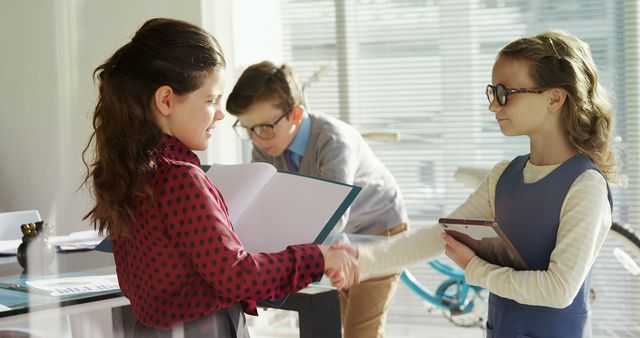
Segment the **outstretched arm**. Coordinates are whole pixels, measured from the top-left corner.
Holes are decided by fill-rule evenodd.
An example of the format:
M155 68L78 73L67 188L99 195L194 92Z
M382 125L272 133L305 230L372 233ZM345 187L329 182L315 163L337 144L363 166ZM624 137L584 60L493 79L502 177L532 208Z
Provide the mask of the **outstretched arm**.
M362 280L398 273L407 265L422 260L431 258L444 252L444 244L440 237L442 230L438 224L424 228L417 229L405 234L396 236L389 240L358 245L359 259L359 266ZM493 197L497 180L509 162L501 162L495 166L486 178L482 182L478 188L457 209L446 217L452 218L487 219L494 219Z

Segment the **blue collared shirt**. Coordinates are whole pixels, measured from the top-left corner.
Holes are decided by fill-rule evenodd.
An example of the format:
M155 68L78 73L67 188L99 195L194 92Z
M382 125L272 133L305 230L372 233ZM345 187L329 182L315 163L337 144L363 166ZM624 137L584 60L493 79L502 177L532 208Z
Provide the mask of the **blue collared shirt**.
M309 115L305 112L303 115L300 125L300 129L299 131L287 148L292 154L291 157L292 161L299 167L307 145L311 131L311 123Z

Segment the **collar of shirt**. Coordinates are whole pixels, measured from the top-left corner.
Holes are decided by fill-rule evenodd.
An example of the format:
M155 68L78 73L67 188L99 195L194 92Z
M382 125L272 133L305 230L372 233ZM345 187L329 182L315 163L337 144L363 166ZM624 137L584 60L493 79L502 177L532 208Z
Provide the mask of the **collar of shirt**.
M197 155L186 146L186 145L176 138L167 134L163 134L161 140L160 144L158 148L158 152L165 158L169 160L184 162L190 163L199 167L200 167L200 161Z
M309 138L311 130L311 123L309 115L305 112L303 115L300 125L300 130L299 131L290 144L287 149L292 153L291 158L297 166L300 166L301 161L305 151Z

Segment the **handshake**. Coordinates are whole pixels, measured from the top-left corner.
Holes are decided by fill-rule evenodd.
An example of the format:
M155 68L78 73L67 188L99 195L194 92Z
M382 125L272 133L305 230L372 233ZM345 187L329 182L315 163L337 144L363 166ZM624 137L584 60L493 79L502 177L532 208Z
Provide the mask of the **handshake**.
M360 276L358 266L358 250L354 247L342 242L338 242L330 246L324 245L319 246L324 257L325 267L325 275L330 279L332 283L338 290L347 289L353 285L359 284L360 280Z

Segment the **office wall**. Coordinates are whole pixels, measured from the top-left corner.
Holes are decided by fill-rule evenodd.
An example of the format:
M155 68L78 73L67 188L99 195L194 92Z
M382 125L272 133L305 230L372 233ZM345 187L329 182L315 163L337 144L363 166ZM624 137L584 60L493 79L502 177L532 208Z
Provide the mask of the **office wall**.
M51 1L31 2L10 1L0 3L0 44L2 49L0 67L0 117L0 208L4 210L38 208L43 211L52 209L52 200L48 197L58 190L56 178L60 176L58 143L60 134L57 130L59 109L56 62L54 5Z
M148 18L161 16L182 19L197 24L202 24L205 16L213 27L217 23L216 16L223 13L203 13L213 10L220 1L185 0L180 2L167 0L106 1L56 0L3 0L0 6L0 211L22 210L34 208L40 210L42 217L55 225L60 233L85 229L89 223L80 219L90 208L90 197L85 189L78 190L85 171L80 155L90 135L92 109L95 102L96 89L91 77L93 69L111 55L117 47L128 41L140 25ZM207 153L200 154L205 162L234 162L237 151L219 138ZM216 156L216 149L224 149L223 156Z

